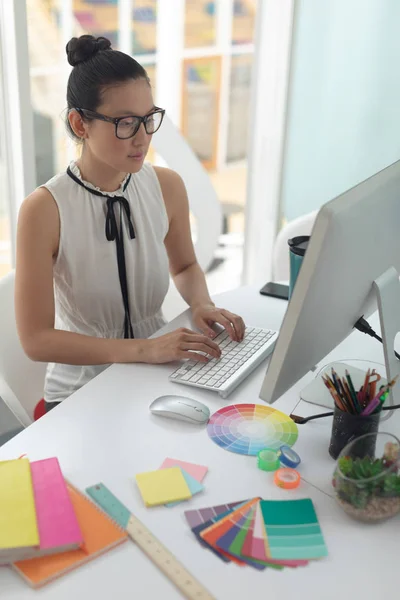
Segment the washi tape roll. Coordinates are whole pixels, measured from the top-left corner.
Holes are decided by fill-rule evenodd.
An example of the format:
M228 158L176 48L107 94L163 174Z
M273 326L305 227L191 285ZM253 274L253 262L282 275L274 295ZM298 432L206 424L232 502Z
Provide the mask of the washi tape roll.
M278 456L281 463L285 466L294 469L300 464L301 460L298 454L290 447L286 445L282 445L278 451Z
M277 470L274 476L274 483L279 487L286 489L293 489L298 487L300 483L300 474L296 470L289 468L282 468Z
M267 448L261 450L257 455L257 465L261 470L268 471L274 471L279 468L280 464L277 451Z

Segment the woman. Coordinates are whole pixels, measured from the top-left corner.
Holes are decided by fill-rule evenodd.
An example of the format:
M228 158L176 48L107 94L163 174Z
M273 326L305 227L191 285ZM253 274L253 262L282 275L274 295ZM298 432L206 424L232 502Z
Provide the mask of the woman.
M81 158L26 198L20 210L17 237L16 286L16 315L19 334L24 350L32 360L49 362L45 384L45 398L47 411L63 400L112 363L164 363L178 359L193 358L204 362L221 354L211 327L216 322L227 329L232 339L239 341L243 339L245 327L240 317L215 306L209 297L204 275L197 262L191 240L187 195L181 178L173 171L144 163L152 136L162 123L164 111L154 106L149 80L143 67L126 54L112 50L109 40L85 35L70 40L66 48L69 63L73 66L67 88L68 117L67 126L71 134L82 143ZM169 270L179 291L192 310L193 321L202 334L184 328L150 340L149 336L165 324L161 309L169 285Z

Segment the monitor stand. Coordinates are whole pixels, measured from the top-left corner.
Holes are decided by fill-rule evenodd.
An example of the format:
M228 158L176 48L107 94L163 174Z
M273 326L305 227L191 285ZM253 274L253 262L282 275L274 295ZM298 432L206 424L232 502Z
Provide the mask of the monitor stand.
M373 290L377 298L383 345L387 380L389 381L400 374L400 360L395 356L394 345L397 333L400 332L400 286L399 275L394 266L390 268L373 282ZM325 372L330 373L332 366L341 377L345 374L345 368L349 371L356 387L361 386L365 376L365 372L344 362L333 362L326 367L313 381L300 392L300 399L325 408L333 409L334 405L331 395L324 385L320 376ZM387 401L387 405L400 404L400 376L398 383L392 388ZM381 416L381 421L388 419L394 411L387 411ZM383 378L381 383L387 382Z

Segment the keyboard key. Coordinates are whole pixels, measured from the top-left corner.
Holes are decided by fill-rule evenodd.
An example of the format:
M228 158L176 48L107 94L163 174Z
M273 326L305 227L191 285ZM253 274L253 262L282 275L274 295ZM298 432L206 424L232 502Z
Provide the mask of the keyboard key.
M197 383L201 378L201 375L200 374L196 374L191 376L190 381L195 382L193 383Z
M219 344L221 351L221 358L210 358L206 364L191 359L183 364L171 374L170 379L191 384L196 384L209 389L218 389L225 385L228 381L234 381L236 373L241 369L251 365L253 356L260 356L260 348L263 349L269 346L269 341L276 333L258 328L246 328L244 341L240 342L236 342L231 340L226 330L217 335L214 341Z

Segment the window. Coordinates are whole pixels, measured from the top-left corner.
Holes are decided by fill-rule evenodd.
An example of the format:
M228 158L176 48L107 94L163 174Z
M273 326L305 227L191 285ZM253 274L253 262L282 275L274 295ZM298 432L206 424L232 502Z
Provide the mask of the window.
M249 123L250 85L253 56L254 30L257 0L80 0L20 0L27 5L32 108L34 112L36 181L39 185L66 168L70 160L79 156L81 147L68 137L65 127L66 93L67 79L70 71L65 52L65 42L73 35L79 36L86 33L109 38L113 48L129 52L144 66L150 78L155 102L161 102L174 123L178 125L200 161L209 172L223 207L225 233L237 235L238 244L242 244L247 171L247 139ZM163 162L151 146L148 158L151 162ZM157 68L162 76L156 81ZM155 97L158 84L159 100ZM157 33L160 45L157 49Z
M188 59L184 61L183 95L182 102L182 131L193 149L206 168L215 168L217 157L220 77L221 57L206 57L208 58Z
M186 0L185 11L185 21L184 44L186 48L213 46L216 42L216 2L204 0Z
M132 17L132 48L133 56L139 56L145 54L152 54L156 52L156 29L157 7L157 0L134 0L133 6L134 5Z
M234 45L241 44L249 44L254 42L254 35L256 0L234 0L233 13L232 42Z
M249 119L250 91L251 83L251 74L253 58L252 55L239 55L232 57L231 62L229 105L228 140L227 149L227 162L231 162L237 160L244 160L247 156L247 150Z
M75 25L76 29L74 33L78 36L86 33L96 37L103 36L109 39L113 48L118 49L118 31L119 27L118 12L118 0L73 0L73 12L75 19Z
M4 87L4 78L0 51L0 278L5 275L11 270L12 266L11 235L11 230L9 214L9 174L10 164L7 158L7 148L5 134L5 106L3 94ZM0 40L0 49L1 47L1 38Z
M63 117L66 106L66 84L68 64L60 27L59 0L47 0L40 2L27 1L27 7L28 43L30 67L30 82L34 129L36 179L37 185L41 185L58 172L65 169L69 159L68 144Z

